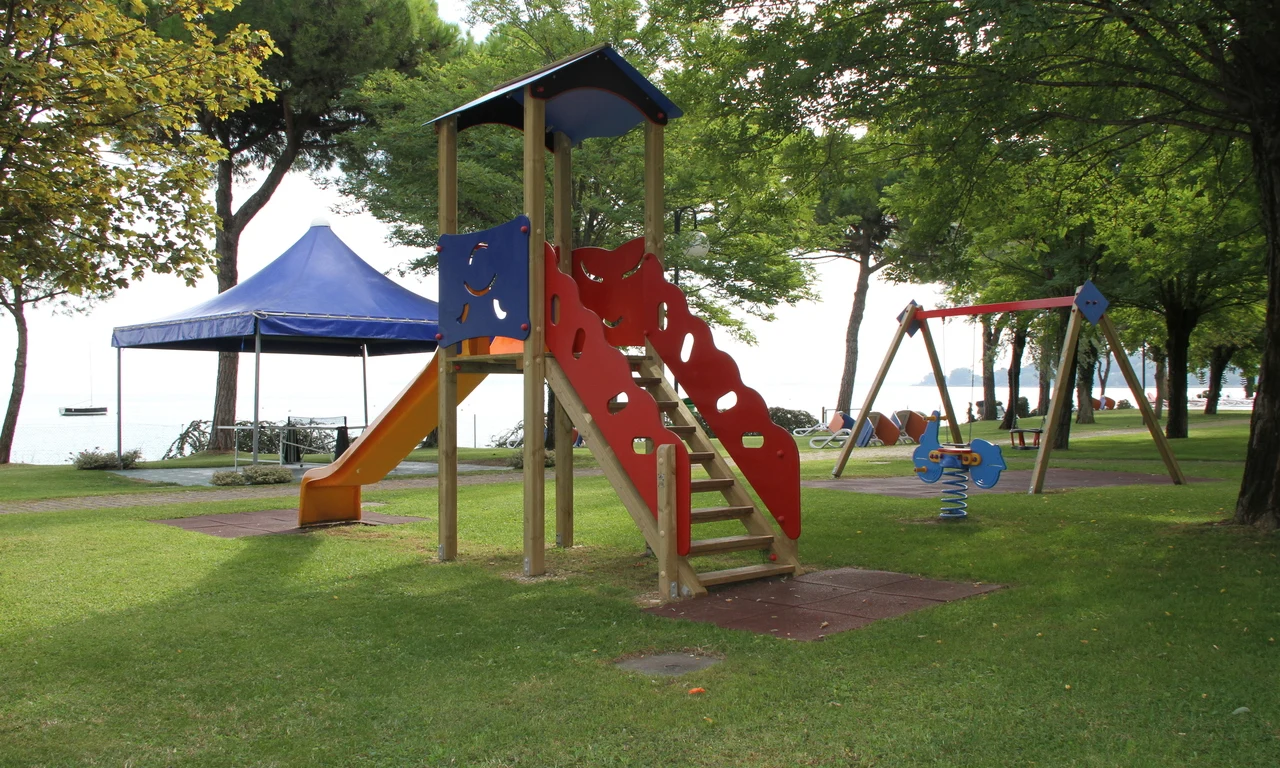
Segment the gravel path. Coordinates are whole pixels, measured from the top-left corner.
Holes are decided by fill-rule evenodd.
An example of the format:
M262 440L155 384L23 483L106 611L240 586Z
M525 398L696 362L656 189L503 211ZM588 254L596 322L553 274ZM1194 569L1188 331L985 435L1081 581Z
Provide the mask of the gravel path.
M194 490L170 491L151 493L106 495L0 503L0 514L137 507L272 498L286 498L297 501L298 485L286 485L238 487L208 491ZM425 489L437 487L437 477L390 479L366 486L366 490L378 491L383 490ZM459 486L478 485L520 481L523 475L518 472L491 472L459 475ZM602 470L594 469L575 470L575 477L601 476ZM554 473L547 472L545 477L552 478Z

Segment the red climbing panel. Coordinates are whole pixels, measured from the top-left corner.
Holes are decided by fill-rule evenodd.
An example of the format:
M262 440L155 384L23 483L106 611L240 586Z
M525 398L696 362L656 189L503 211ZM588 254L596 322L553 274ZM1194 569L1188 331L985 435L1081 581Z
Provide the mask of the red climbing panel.
M613 251L592 247L579 248L572 251L572 275L577 284L583 305L604 320L605 337L613 346L644 346L646 328L643 322L646 304L641 277L635 274L644 254L644 237L627 242Z
M643 321L648 330L648 338L676 379L696 404L700 413L784 532L791 540L800 536L799 458L796 443L788 431L772 422L763 397L743 383L737 365L728 354L716 348L708 325L689 311L685 297L678 287L666 281L661 263L651 254L645 254L636 276L643 278L644 288L642 294L647 305ZM744 444L745 433L760 433L763 437L763 446L749 447Z
M574 279L559 270L553 248L546 246L546 345L582 400L598 429L656 518L657 512L657 473L656 446L674 444L677 454L677 552L686 556L690 546L690 472L687 448L679 437L665 428L653 396L634 383L630 366L624 355L605 338L608 330L599 316L584 306ZM626 407L616 413L610 413L610 401L626 400ZM637 442L646 439L652 443Z

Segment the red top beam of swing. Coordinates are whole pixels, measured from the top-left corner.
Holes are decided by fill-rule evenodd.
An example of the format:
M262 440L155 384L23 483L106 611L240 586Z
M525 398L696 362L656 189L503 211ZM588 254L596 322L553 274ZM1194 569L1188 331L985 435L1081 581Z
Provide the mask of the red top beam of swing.
M939 317L979 315L1013 311L1042 309L1072 306L1076 300L1076 296L1066 296L1031 300L1007 302L961 307L943 308L931 310L920 310L915 313L915 319L925 319Z

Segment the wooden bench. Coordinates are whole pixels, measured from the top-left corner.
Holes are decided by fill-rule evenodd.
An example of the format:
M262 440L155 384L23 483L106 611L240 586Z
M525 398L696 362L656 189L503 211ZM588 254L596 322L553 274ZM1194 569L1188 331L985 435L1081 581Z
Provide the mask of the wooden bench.
M1017 428L1009 430L1009 434L1012 448L1018 450L1037 450L1040 446L1040 437L1043 431L1042 429L1028 429ZM1033 443L1029 447L1025 442L1027 433L1032 435Z

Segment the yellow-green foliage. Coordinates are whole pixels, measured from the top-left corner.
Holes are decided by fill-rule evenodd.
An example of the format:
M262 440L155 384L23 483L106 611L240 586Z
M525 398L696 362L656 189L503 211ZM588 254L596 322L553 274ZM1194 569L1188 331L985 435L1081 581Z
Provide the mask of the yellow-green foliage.
M216 40L203 21L205 15L235 6L235 0L165 0L123 3L112 0L15 0L0 7L0 32L7 43L0 51L0 93L6 107L0 113L0 206L5 249L0 252L0 275L23 285L50 283L63 293L94 295L108 293L151 270L178 273L194 279L207 256L202 237L211 230L212 208L203 196L222 151L215 142L190 129L205 115L223 115L270 96L270 86L257 69L275 49L268 35L241 27Z

